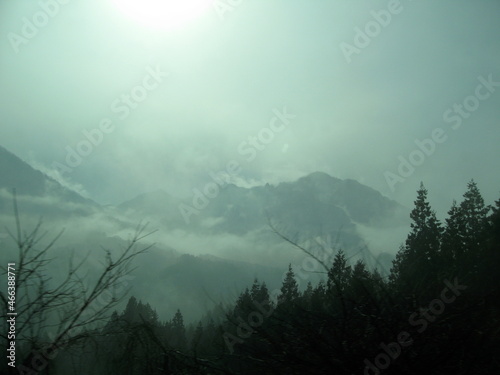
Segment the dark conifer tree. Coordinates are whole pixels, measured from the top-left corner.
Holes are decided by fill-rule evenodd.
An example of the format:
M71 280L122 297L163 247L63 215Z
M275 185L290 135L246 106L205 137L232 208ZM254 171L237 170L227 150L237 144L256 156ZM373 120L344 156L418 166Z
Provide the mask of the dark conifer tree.
M325 283L321 280L313 291L311 298L311 310L315 312L323 312L324 308L326 291Z
M433 288L429 288L430 285L435 285L435 281L439 278L440 250L441 237L443 230L439 221L427 200L427 191L421 182L415 202L415 206L410 215L412 221L411 226L411 230L405 242L401 247L393 263L390 278L393 284L397 283L397 289L407 297L413 299L414 309L418 305L417 301L422 297L434 293Z
M371 280L371 274L366 268L365 264L362 260L358 260L353 268L350 280L350 291L353 296L361 296L367 293L370 286Z
M292 268L290 264L281 288L280 290L280 294L278 297L278 305L283 305L290 306L297 301L300 294L298 289L298 285Z
M461 263L461 271L472 272L477 273L477 267L480 252L487 234L488 222L487 217L490 207L486 206L478 188L473 179L467 184L467 190L463 196L464 200L460 203L459 210L462 222L462 235L464 243L464 250L463 259L458 261Z
M302 295L301 300L301 307L307 310L311 310L311 305L313 293L314 290L311 282L309 281L307 284L306 288Z
M334 259L332 266L328 272L327 287L327 291L336 295L343 293L348 287L352 272L352 268L348 263L347 259L343 250L339 250Z
M131 296L124 311L122 315L122 319L126 322L131 323L138 322L139 320L139 304L137 300L134 296Z
M195 329L194 333L193 334L190 347L192 352L195 354L200 353L200 351L203 351L203 348L200 348L201 345L200 345L204 335L204 330L203 326L201 322L199 322Z
M234 309L234 317L236 318L241 317L243 318L247 316L252 310L252 295L247 287L244 292L240 294L236 303L236 305Z
M463 255L465 251L464 228L464 219L458 206L454 199L452 206L448 212L448 217L445 221L446 225L443 235L442 242L442 263L444 267L450 269L451 273L455 272L453 265L456 264L457 259Z
M186 330L184 324L183 317L180 311L181 310L177 310L171 322L171 336L170 340L171 346L181 351L186 349L187 345L186 334Z

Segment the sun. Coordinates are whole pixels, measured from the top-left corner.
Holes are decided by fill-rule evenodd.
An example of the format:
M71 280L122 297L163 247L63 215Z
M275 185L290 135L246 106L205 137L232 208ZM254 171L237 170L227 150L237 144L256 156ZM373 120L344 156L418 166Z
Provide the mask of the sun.
M176 29L183 26L198 17L208 9L214 0L112 0L119 10L144 26L163 30Z

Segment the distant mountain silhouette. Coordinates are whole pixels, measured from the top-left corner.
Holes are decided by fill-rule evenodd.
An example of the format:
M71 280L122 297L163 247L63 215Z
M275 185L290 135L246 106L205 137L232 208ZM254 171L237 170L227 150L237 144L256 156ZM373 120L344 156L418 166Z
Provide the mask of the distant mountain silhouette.
M0 212L5 220L2 225L12 227L12 189L16 189L20 211L23 218L44 216L44 225L57 230L61 224L70 226L76 217L78 223L85 223L85 228L76 228L78 236L63 237L56 247L56 253L65 254L69 248L82 253L101 248L119 248L124 246L124 240L104 232L99 223L111 223L120 230L132 231L140 220L152 221L149 228L177 238L171 232L177 230L181 238L194 238L191 246L189 241L186 249L200 253L196 239L211 239L201 253L219 253L230 258L236 255L232 248L220 241L229 238L238 242L238 251L247 251L254 263L230 260L211 255L185 256L168 242L160 243L138 261L140 276L131 281L134 293L150 301L169 298L158 308L172 315L177 307L181 307L188 318L198 318L197 313L211 306L211 302L234 298L240 290L257 276L271 287L279 287L283 269L272 267L264 261L259 265L260 256L266 254L271 259L278 255L287 262L295 262L288 250L283 248L284 241L269 229L271 225L288 238L299 243L320 237L327 246L344 249L349 256L355 254L368 245L358 227L366 226L374 229L400 221L407 218L406 210L397 203L383 196L375 190L352 180L342 180L321 172L312 173L292 182L246 188L230 184L221 188L217 196L211 198L205 208L192 215L190 224L186 222L179 208L181 204L192 206L192 201L182 201L161 190L142 194L116 207L104 207L70 190L0 146ZM386 253L378 256L374 264L380 262L389 268L391 257ZM163 287L150 291L153 283L160 283ZM314 280L317 275L310 274L303 282ZM12 245L5 237L2 243ZM188 294L188 300L197 302L183 302Z
M186 206L195 207L191 202L182 202L161 191L144 194L120 205L119 209L125 213L157 220L168 228L179 228L189 231L211 235L226 233L236 235L243 235L256 231L269 232L270 223L283 234L295 241L299 241L317 236L328 236L338 239L338 246L348 249L364 247L365 242L356 229L357 224L378 227L400 220L405 210L402 206L371 188L349 179L342 180L321 172L315 172L292 182L285 182L274 186L270 185L248 188L240 187L230 184L221 188L217 196L209 200L206 207L191 215L187 224L180 210L180 203Z
M3 212L8 213L12 210L12 193L15 188L19 200L22 204L25 213L29 212L39 215L46 215L59 214L67 209L63 207L66 204L72 204L73 212L77 212L84 213L98 207L97 203L89 199L83 197L79 194L63 186L57 181L31 166L12 153L0 146L0 208Z
M63 218L68 215L90 216L98 211L116 222L128 217L127 221L151 220L159 230L179 229L205 236L228 234L235 236L244 236L250 233L257 234L264 242L269 240L271 245L283 240L270 232L270 225L287 237L297 242L320 236L335 239L335 245L349 252L365 247L366 242L357 227L364 226L376 228L407 220L407 211L396 202L385 197L377 191L354 180L336 178L322 172L314 172L295 181L249 188L228 184L222 186L215 197L206 199L207 205L201 209L192 201L182 201L161 190L142 194L114 208L103 207L67 188L0 146L0 209L6 213L12 212L12 190L16 189L19 201L25 214L29 213L47 218L54 216ZM181 211L181 206L192 207L194 212L187 222Z

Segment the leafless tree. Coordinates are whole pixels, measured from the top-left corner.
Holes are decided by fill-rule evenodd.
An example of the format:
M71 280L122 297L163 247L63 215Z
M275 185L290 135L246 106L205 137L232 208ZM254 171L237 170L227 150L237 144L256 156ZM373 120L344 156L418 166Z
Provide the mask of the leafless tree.
M103 249L104 260L96 276L91 278L85 272L85 265L88 255L76 263L72 254L66 269L54 269L54 258L51 258L51 250L64 231L59 233L45 245L41 244L47 233L41 233L42 226L41 219L31 232L23 232L14 193L15 234L7 231L14 242L17 254L14 259L16 280L15 287L15 321L16 369L9 366L5 367L6 372L27 374L48 373L50 361L55 358L62 349L68 349L84 341L92 338L130 288L127 281L132 270L132 263L136 256L148 250L150 246L137 248L137 243L151 233L145 233L146 225L138 225L132 238L124 249L118 252ZM0 290L0 319L3 323L10 317L9 295ZM9 347L10 343L5 322L0 332L1 347ZM5 281L7 270L6 264L2 264L0 269Z

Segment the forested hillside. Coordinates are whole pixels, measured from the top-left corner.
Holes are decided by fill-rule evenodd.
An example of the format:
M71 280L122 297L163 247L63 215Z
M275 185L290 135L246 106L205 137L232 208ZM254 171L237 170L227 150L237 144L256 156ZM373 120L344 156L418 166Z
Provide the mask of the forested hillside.
M498 270L500 263L500 198L493 207L486 206L475 182L471 180L461 202L454 202L444 222L437 218L427 198L427 190L421 184L411 215L411 230L398 252L389 276L384 278L377 269L368 269L362 261L352 264L341 248L332 259L320 258L304 249L304 256L316 263L325 278L315 286L309 283L304 291L300 291L294 271L290 266L280 289L269 290L264 280L257 280L242 291L235 304L221 304L196 324L185 325L181 310L171 317L158 316L153 305L141 302L140 296L130 297L124 311L115 311L103 326L88 332L87 337L61 353L46 367L40 366L41 374L280 374L422 374L495 374L500 368L497 354L500 350L500 278ZM24 359L25 370L37 362L30 355ZM26 347L37 343L25 343Z

